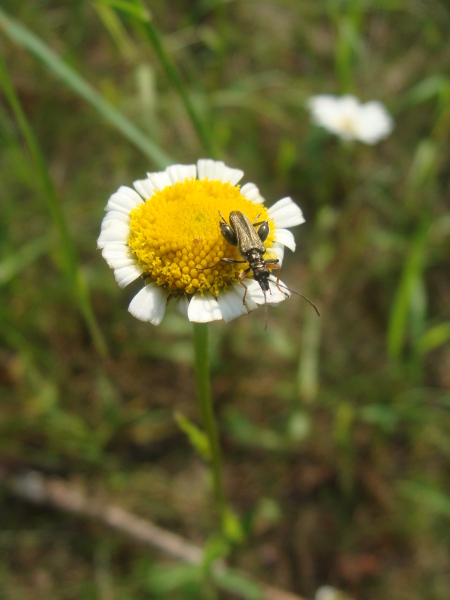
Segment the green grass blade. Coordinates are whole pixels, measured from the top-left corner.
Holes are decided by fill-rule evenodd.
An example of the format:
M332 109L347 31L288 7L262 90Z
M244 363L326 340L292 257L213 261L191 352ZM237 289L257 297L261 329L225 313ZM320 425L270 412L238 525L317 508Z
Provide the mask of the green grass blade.
M450 498L444 491L433 486L419 483L412 481L404 481L400 483L399 489L402 495L409 499L421 505L429 511L445 517L450 518Z
M149 20L151 17L149 10L137 2L128 2L125 0L97 0L96 3L98 5L105 5L109 7L114 8L125 14L127 14L142 21Z
M148 20L143 23L143 28L157 55L165 71L168 78L178 93L184 105L185 109L198 136L205 150L210 158L214 158L216 154L212 138L207 127L195 107L176 69L164 47L162 39L152 21Z
M396 359L400 357L406 333L408 318L414 306L414 293L423 288L421 284L425 258L425 246L429 230L429 223L427 218L419 227L412 242L411 248L404 267L394 300L391 311L388 328L388 351L391 358Z
M60 238L64 254L64 267L71 283L74 287L80 311L83 316L95 346L100 355L107 355L106 343L99 327L92 309L86 284L79 265L75 246L52 180L49 174L45 160L31 127L21 106L2 57L0 53L0 84L10 105L35 167L52 220Z
M192 101L186 88L174 64L165 48L162 38L154 24L152 17L149 10L147 10L143 2L118 2L114 0L103 0L102 3L107 4L119 11L129 15L136 19L142 28L146 37L151 44L169 80L177 92L204 148L209 157L215 158L215 150L213 140L209 130L199 112Z
M32 264L51 249L55 242L51 235L46 234L38 238L32 240L16 251L3 259L0 263L0 286L6 285L20 273L23 269Z
M163 168L175 161L166 154L153 142L149 139L130 121L118 110L110 104L84 79L72 68L68 65L46 44L26 27L10 17L0 8L0 30L11 40L17 43L29 51L44 64L69 87L90 104L112 125L147 156L157 168Z
M431 328L421 336L417 343L417 349L420 354L424 355L450 342L450 322L443 322Z
M94 6L100 18L111 37L115 42L121 54L129 60L132 60L137 54L137 49L133 41L127 32L123 22L121 20L115 11L104 3L95 3Z

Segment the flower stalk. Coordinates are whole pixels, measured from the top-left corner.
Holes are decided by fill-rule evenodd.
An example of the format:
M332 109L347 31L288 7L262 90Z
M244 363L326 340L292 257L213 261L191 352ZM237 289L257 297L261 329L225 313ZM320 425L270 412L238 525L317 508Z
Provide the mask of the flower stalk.
M194 334L195 371L197 390L197 395L204 428L208 438L210 450L210 464L213 481L214 492L217 511L220 517L222 527L224 527L227 513L226 503L223 485L222 468L222 460L217 427L214 414L210 385L209 360L209 331L208 324L198 323L193 323Z

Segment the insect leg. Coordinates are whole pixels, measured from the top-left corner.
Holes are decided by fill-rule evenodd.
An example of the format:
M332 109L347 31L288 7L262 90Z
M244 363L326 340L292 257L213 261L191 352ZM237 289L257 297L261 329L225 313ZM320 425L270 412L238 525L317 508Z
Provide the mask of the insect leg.
M268 269L276 269L278 270L276 282L275 282L278 289L281 292L286 296L290 296L280 288L279 282L281 269L278 263L280 261L277 259L269 259L266 261L266 265Z
M243 263L247 263L249 261L243 260L238 260L227 258L221 258L219 262L223 262L233 264Z
M228 223L220 211L220 210L218 211L221 218L224 223L228 225Z
M243 280L248 274L251 271L251 267L250 267L246 269L239 275L239 281L241 284L245 289L245 290L243 298L243 304L245 304L245 298L248 290L248 286L246 286L243 282Z
M221 262L233 264L243 263L247 263L247 261L243 260L238 260L227 258L222 258L212 265L203 268L195 267L197 271L205 270L214 268L216 266Z
M196 267L194 268L198 271L200 271L214 268L216 266L221 262L222 262L222 259L218 259L220 260L218 261L212 265L202 268Z

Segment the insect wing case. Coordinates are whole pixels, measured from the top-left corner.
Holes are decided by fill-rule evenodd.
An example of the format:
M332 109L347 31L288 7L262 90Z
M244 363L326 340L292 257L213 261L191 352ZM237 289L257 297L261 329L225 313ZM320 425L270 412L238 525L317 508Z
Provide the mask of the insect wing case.
M244 256L252 250L256 250L262 254L266 253L266 249L255 228L246 215L238 211L231 211L229 218L231 227L235 231L238 243L238 248L241 255Z

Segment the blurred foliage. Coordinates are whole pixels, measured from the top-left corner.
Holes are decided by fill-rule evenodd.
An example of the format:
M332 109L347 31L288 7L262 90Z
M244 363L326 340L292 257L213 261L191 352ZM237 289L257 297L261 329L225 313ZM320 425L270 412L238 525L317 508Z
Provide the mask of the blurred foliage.
M158 329L134 320L125 309L140 284L121 290L95 247L104 207L111 192L172 160L189 164L210 153L245 171L245 181L255 181L270 204L288 194L302 206L307 222L296 231L298 249L283 262L283 281L314 300L321 312L320 322L310 307L296 296L271 313L266 333L261 310L228 325L213 323L213 386L225 454L227 494L241 519L245 540L230 552L230 561L261 579L311 597L325 583L346 590L356 599L446 600L449 588L450 486L450 270L449 153L450 127L450 11L447 1L383 0L203 0L198 2L34 1L3 0L0 15L0 50L6 66L0 115L1 178L0 227L0 469L11 473L33 469L59 475L201 544L214 528L206 467L189 446L188 436L202 443L192 370L192 343L190 324L173 310ZM28 505L0 490L1 599L97 599L258 597L259 591L239 573L216 585L204 569L176 564L94 524ZM364 100L381 99L395 118L395 133L378 145L345 144L310 123L304 101L312 94L349 92ZM100 353L82 298L88 298L109 350L106 357ZM25 120L25 128L4 87L8 76ZM27 140L26 127L37 143L39 160Z

